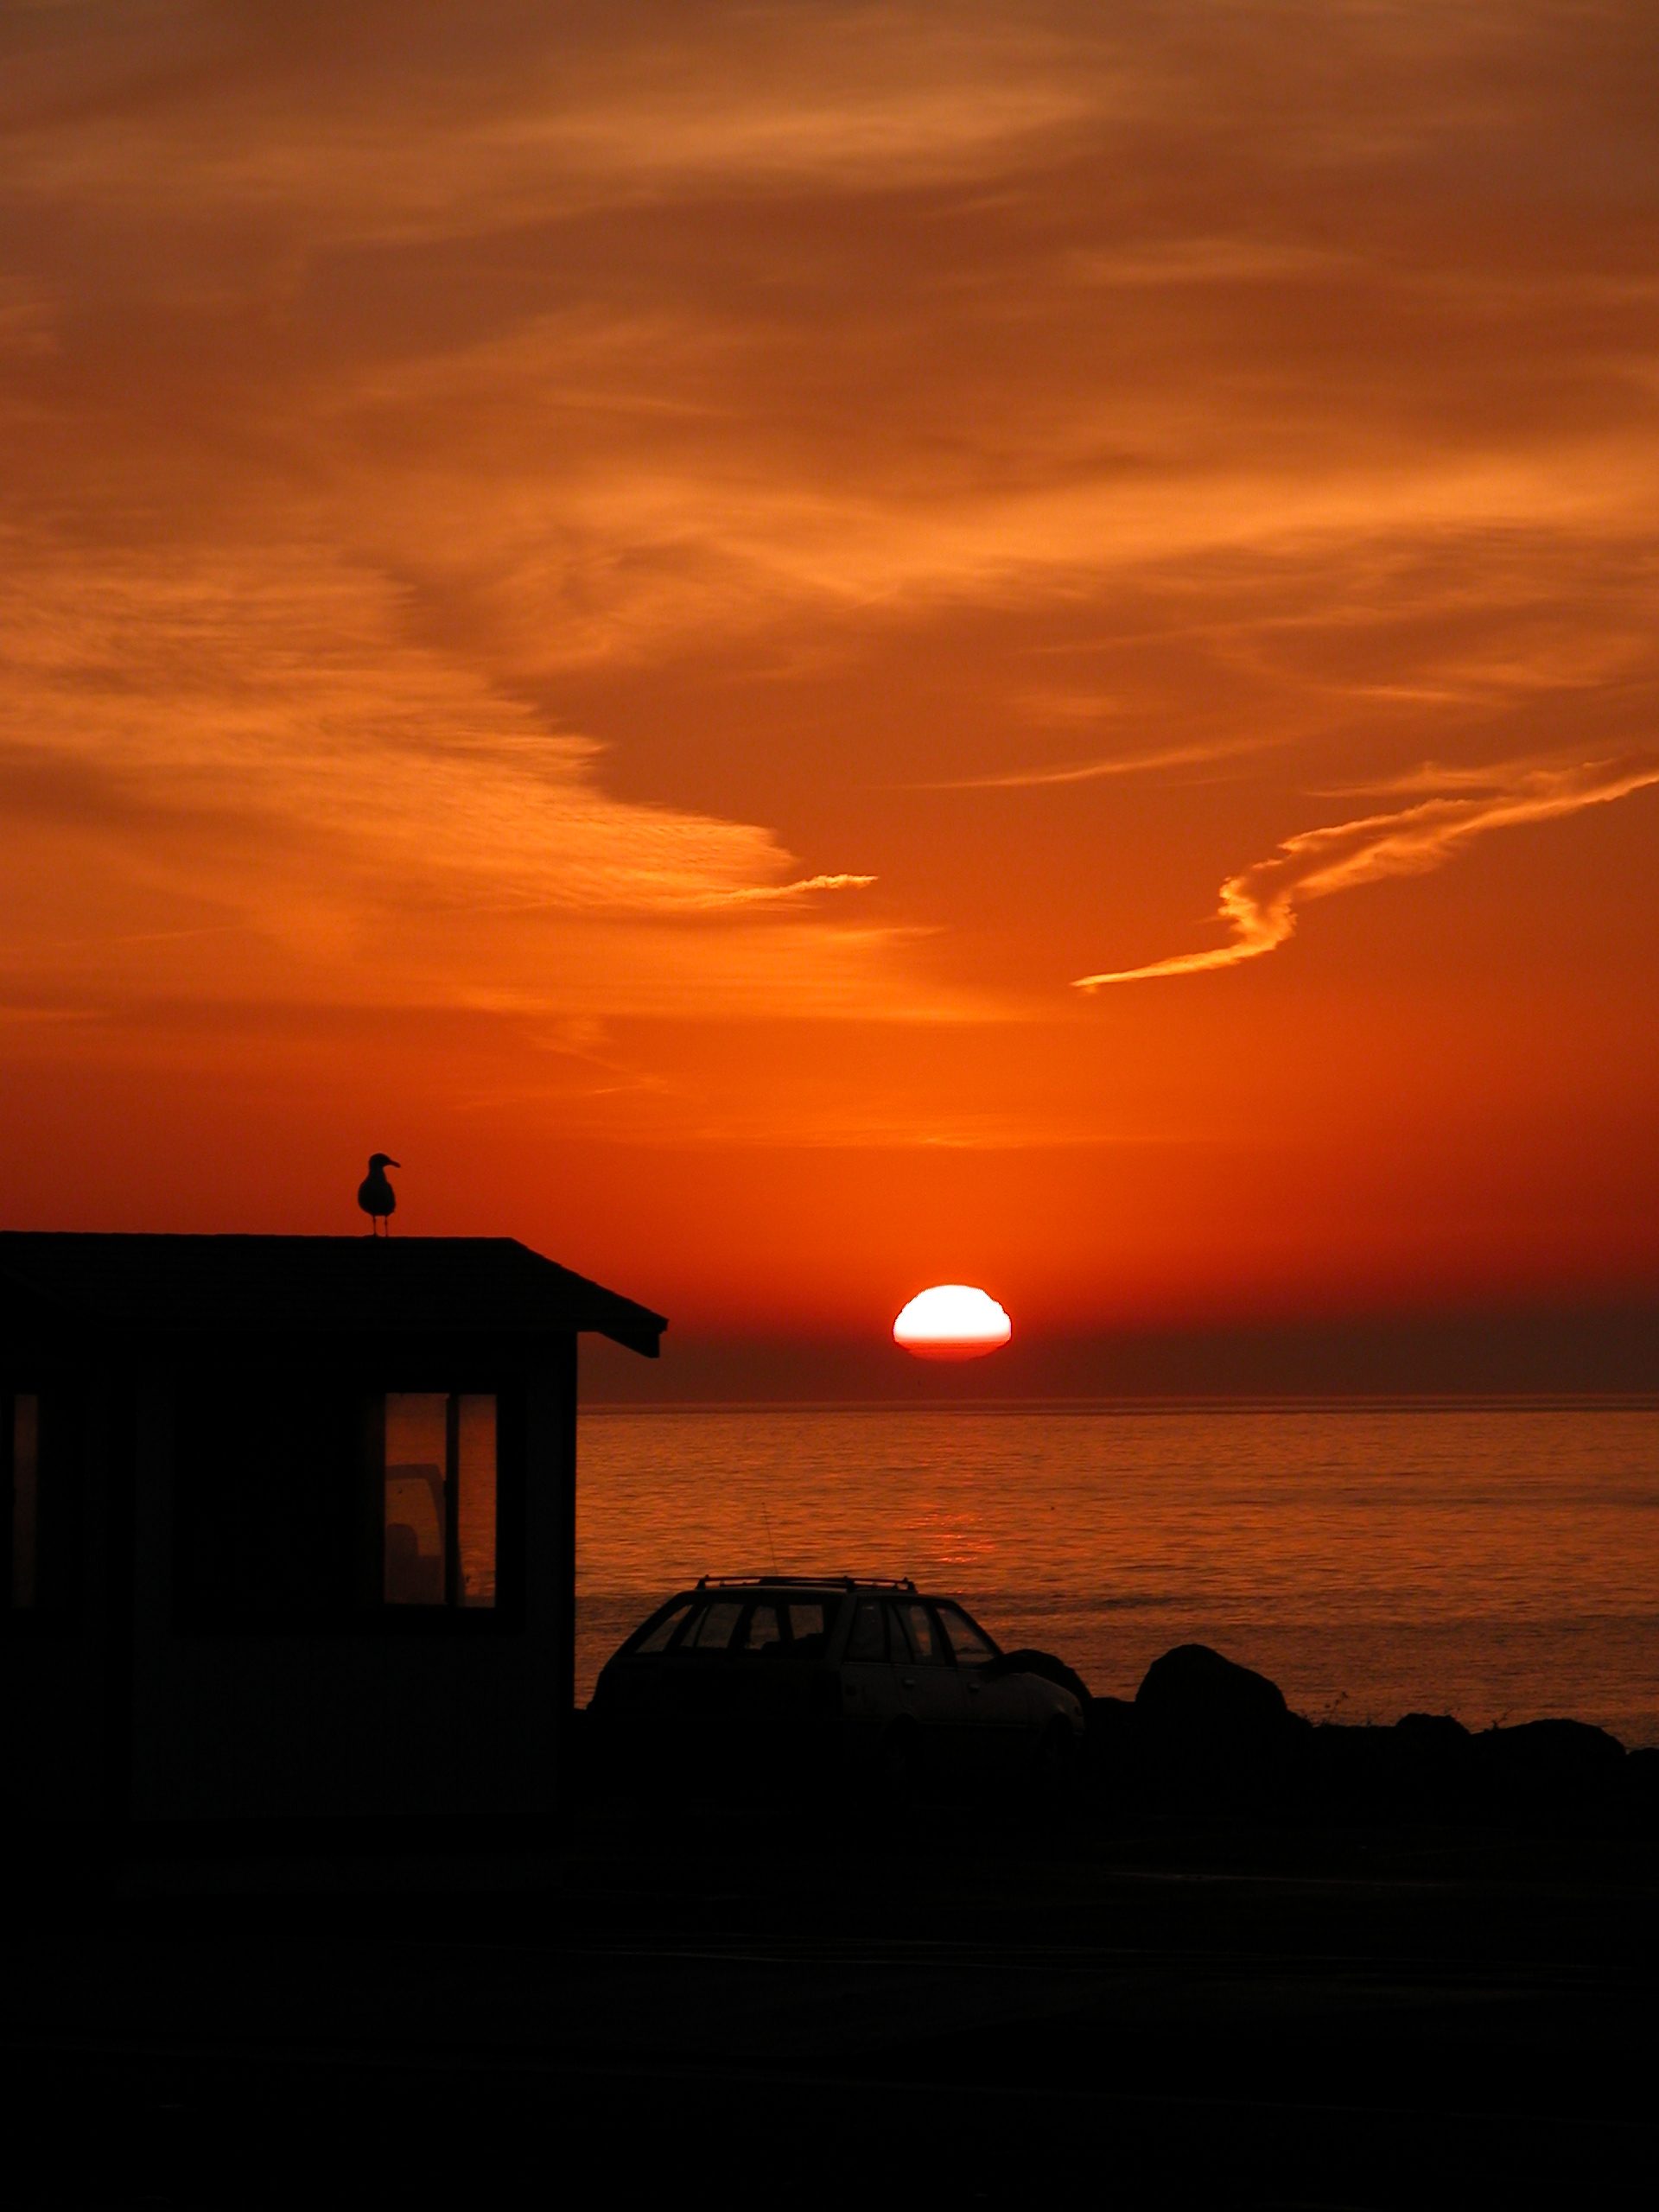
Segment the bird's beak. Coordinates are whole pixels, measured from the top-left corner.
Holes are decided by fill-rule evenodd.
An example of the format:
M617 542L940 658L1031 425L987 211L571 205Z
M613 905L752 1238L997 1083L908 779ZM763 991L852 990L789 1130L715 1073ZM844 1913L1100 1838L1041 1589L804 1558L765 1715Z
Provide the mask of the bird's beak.
M401 1163L395 1160L388 1160L385 1164L401 1167Z

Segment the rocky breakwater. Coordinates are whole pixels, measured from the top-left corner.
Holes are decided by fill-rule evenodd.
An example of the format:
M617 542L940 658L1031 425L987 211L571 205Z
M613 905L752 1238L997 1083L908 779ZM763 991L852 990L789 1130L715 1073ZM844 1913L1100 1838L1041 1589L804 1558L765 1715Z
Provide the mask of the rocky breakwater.
M1388 1726L1315 1723L1291 1710L1276 1684L1206 1646L1193 1643L1165 1652L1149 1669L1133 1700L1085 1696L1090 1777L1108 1802L1155 1809L1369 1820L1412 1819L1577 1827L1618 1823L1659 1826L1659 1749L1629 1751L1606 1731L1573 1719L1543 1719L1472 1732L1451 1716L1412 1713ZM1073 1670L1043 1654L1026 1653L1021 1662L1081 1690Z

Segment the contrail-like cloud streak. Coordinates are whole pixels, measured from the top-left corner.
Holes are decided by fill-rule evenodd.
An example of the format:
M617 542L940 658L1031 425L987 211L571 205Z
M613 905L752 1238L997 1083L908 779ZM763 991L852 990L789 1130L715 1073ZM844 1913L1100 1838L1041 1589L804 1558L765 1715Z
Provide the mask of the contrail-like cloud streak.
M1492 831L1570 815L1659 784L1659 762L1504 763L1480 773L1478 787L1471 789L1470 771L1427 767L1406 785L1431 794L1413 804L1297 833L1283 841L1275 854L1224 881L1218 912L1232 932L1230 943L1122 970L1100 972L1075 979L1075 988L1092 992L1107 985L1206 972L1232 967L1274 950L1295 932L1297 912L1311 901L1392 877L1433 872L1476 839Z
M842 872L817 874L777 885L747 886L702 895L696 903L709 908L793 900L810 893L869 887L877 880L874 874Z
M1205 765L1262 750L1259 741L1241 745L1190 745L1121 756L1111 756L1046 769L1018 770L1003 773L908 784L899 788L932 791L967 791L1041 789L1142 774L1173 766Z

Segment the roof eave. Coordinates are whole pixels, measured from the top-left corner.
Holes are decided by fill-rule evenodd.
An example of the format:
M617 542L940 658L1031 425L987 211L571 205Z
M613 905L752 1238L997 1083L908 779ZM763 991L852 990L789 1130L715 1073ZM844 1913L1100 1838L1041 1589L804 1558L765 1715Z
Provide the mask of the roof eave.
M638 1324L624 1321L597 1326L593 1332L646 1358L656 1359L660 1357L660 1338L668 1323L655 1315L645 1315Z

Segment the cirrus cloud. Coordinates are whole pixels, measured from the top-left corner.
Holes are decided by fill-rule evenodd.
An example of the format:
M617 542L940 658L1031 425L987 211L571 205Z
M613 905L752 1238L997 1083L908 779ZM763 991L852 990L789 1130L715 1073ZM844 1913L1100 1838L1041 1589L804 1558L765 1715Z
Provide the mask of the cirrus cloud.
M1395 785L1428 792L1414 804L1298 832L1282 841L1275 855L1223 881L1218 913L1232 932L1230 942L1123 969L1100 971L1075 979L1074 987L1090 993L1110 984L1203 973L1236 966L1274 950L1294 934L1298 909L1317 899L1390 878L1429 873L1443 866L1477 838L1498 830L1547 821L1618 799L1659 783L1659 765L1650 761L1502 764L1488 771L1424 769Z

